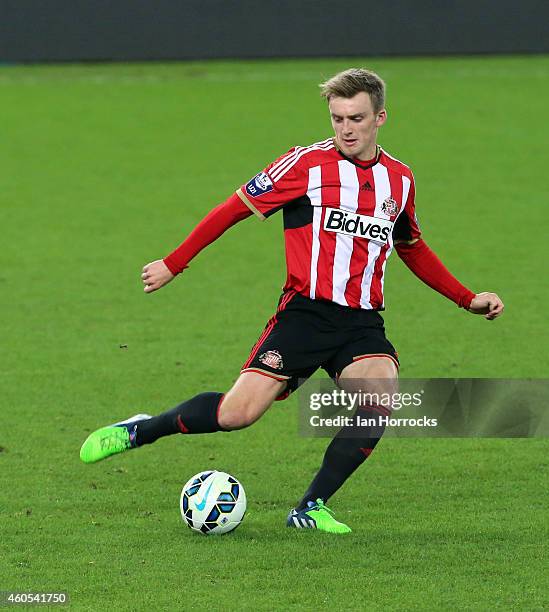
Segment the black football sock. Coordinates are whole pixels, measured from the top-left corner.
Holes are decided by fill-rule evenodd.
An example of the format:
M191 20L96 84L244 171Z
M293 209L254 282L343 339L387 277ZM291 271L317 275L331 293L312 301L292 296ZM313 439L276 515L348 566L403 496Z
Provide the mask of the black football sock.
M375 426L358 425L343 427L330 443L325 453L322 465L310 485L298 506L298 510L304 509L309 501L315 501L319 498L326 502L370 455L379 441L385 429L384 424L379 422L379 416L390 416L390 410L382 406L372 405L366 405L359 408L355 416L361 419L368 418L373 418L377 421Z
M222 431L217 418L218 408L224 394L216 392L204 392L190 399L176 407L150 419L140 422L137 427L137 446L151 443L161 437L177 433L194 434Z

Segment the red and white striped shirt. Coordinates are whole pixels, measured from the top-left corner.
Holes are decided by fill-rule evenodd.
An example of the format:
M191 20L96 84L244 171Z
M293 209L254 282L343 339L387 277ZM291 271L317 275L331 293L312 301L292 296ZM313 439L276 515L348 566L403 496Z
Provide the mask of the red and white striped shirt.
M237 191L237 195L261 220L282 209L284 218L287 276L284 289L293 289L313 299L326 300L354 308L379 310L384 308L383 286L386 263L395 242L416 240L421 236L415 213L415 187L411 169L379 148L375 159L362 163L344 156L331 138L306 147L295 147L271 164Z

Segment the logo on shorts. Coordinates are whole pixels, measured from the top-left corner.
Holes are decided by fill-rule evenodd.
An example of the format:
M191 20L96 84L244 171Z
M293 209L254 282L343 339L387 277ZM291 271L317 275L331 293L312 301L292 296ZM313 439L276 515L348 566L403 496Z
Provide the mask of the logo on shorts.
M278 351L274 350L270 350L259 356L259 361L265 365L274 369L278 369L279 370L283 368L283 360L281 355Z
M383 213L389 215L389 216L396 215L398 211L398 207L396 201L391 197L387 197L382 204L381 209Z
M246 192L253 197L257 197L267 193L273 190L273 184L269 176L265 172L261 172L248 182L245 188Z

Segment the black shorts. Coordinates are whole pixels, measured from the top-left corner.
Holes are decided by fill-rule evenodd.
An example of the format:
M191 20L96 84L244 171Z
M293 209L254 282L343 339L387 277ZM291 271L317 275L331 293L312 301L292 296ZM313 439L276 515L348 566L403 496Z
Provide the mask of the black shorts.
M398 367L398 356L393 346L385 336L384 321L378 311L354 309L331 302L312 300L290 289L281 296L276 313L269 321L240 372L257 372L275 379L288 382L285 392L277 399L283 399L298 387L300 379L307 379L321 366L335 381L346 366L356 361L373 356L386 356L392 359Z

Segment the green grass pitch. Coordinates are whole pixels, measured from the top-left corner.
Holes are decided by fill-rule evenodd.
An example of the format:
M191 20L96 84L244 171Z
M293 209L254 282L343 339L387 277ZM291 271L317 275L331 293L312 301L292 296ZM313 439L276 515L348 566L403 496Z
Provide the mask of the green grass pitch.
M546 543L548 534L547 439L386 440L329 505L355 530L349 538L285 529L285 518L319 464L326 441L297 436L297 398L276 404L258 424L240 433L165 439L152 446L91 466L79 463L78 448L90 430L140 411L159 412L202 390L227 390L275 306L284 277L281 216L262 224L251 217L201 254L188 270L164 290L146 297L140 283L141 266L170 252L212 207L290 146L322 140L332 133L325 106L317 94L317 82L350 65L371 66L387 80L389 120L378 140L389 152L410 164L416 175L418 213L426 241L460 279L474 290L496 290L506 303L506 314L495 323L467 314L417 281L394 255L387 268L385 317L388 336L399 350L403 377L547 377L548 144L549 57L375 59L1 67L0 72L0 146L1 260L0 590L69 591L74 610L336 610L542 609L549 606ZM234 473L246 487L250 506L243 525L233 535L209 539L189 532L179 517L180 486L195 472L213 467Z

